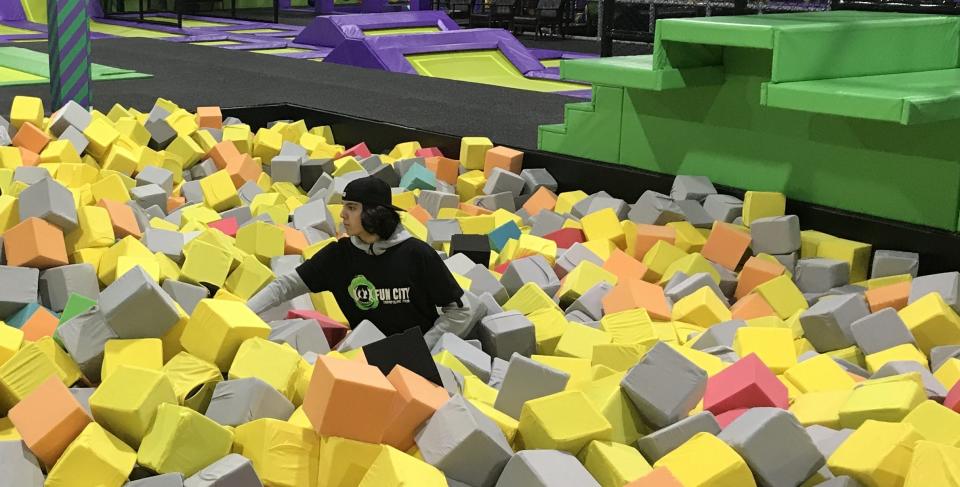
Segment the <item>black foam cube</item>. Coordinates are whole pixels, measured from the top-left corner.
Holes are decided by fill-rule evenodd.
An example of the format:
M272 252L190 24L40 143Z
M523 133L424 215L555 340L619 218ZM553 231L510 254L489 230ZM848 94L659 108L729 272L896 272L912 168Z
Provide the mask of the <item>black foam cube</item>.
M368 364L378 367L384 375L388 375L396 365L400 365L442 387L442 382L439 372L428 347L424 340L422 330L418 327L412 327L401 333L392 335L362 347L363 353Z
M460 253L465 255L472 261L485 267L489 266L490 253L491 251L489 239L486 235L479 235L458 234L451 236L450 256Z

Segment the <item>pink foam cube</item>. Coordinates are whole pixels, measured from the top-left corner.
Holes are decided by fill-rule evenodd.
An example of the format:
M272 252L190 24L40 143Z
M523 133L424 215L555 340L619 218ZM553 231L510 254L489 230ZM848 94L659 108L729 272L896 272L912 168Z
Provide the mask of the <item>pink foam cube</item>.
M759 407L776 407L785 409L789 407L787 388L764 363L754 354L750 354L708 379L703 401L705 410L710 411L718 416L722 413L736 409Z
M372 154L365 143L366 142L362 142L354 146L339 154L337 158L352 156L359 159L364 158L370 157Z
M287 319L306 319L315 320L322 329L330 347L333 348L345 337L349 329L344 325L317 311L313 310L290 310L287 315Z
M239 226L236 217L229 217L209 223L208 227L216 229L231 237L236 237Z
M580 229L574 228L565 228L545 235L544 238L555 241L558 248L569 249L574 243L582 243L586 240L583 233Z
M436 147L430 147L426 148L422 148L416 151L415 154L418 157L424 158L435 157L444 157L443 153Z

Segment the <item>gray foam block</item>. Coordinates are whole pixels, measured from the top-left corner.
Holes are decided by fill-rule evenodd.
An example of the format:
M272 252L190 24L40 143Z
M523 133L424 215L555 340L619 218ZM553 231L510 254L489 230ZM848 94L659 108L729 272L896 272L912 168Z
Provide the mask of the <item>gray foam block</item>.
M645 436L637 440L636 446L647 460L652 464L684 443L698 433L703 432L718 435L722 429L711 412L705 411L686 418Z
M502 431L496 424L461 396L457 395L450 399L427 420L414 438L424 460L444 472L447 476L476 487L492 487L497 481L504 467L513 455L513 451Z
M168 194L161 186L154 184L134 187L130 191L130 196L144 208L148 208L152 206L158 206L163 207L167 202Z
M267 322L285 319L290 310L315 310L314 306L310 297L307 293L287 301L281 303L259 314L262 319Z
M932 373L926 367L919 363L914 361L892 361L885 364L870 377L870 379L888 377L905 373L916 372L920 374L924 387L927 398L941 402L946 398L948 391Z
M320 177L324 174L329 175L333 169L333 159L323 158L325 159L308 159L302 162L300 166L300 182L301 188L308 190L312 189ZM328 179L328 182L332 182L332 179Z
M301 230L308 227L313 227L332 235L336 234L335 222L331 213L325 203L321 201L313 201L301 206L294 210L293 219L294 228Z
M456 186L439 179L435 183L435 190L442 193L452 194L456 194L457 190L456 191Z
M670 197L675 200L685 200L704 201L708 196L717 194L716 189L710 179L706 176L684 175L677 175L674 179L671 189Z
M589 209L594 200L598 198L609 198L612 196L605 191L602 190L592 194L573 205L570 214L578 219L581 218L589 213Z
M870 314L851 323L850 327L854 340L864 354L870 354L878 352L903 344L915 344L914 338L901 318L893 308L885 308L877 312Z
M823 353L848 347L855 344L854 337L851 331L851 324L869 314L869 310L865 300L862 295L854 294L848 294L829 299L821 300L803 312L800 316L800 320L805 336L819 353Z
M285 155L278 155L271 160L270 169L270 176L274 182L288 182L298 186L301 181L301 170L302 160L299 156Z
M912 252L907 252L888 250L878 250L874 252L870 278L875 278L905 274L909 274L914 277L917 277L919 266L919 254Z
M130 200L125 203L132 210L139 229L142 232L150 227L149 220L153 217L135 201Z
M515 353L528 357L535 353L536 347L535 329L532 323L522 314L516 311L510 311L487 316L481 319L479 329L480 340L484 350L494 357L507 361Z
M285 156L294 157L300 159L304 159L308 157L308 153L307 149L300 145L296 143L288 141L284 141L281 146L281 149L277 156Z
M135 266L101 292L99 303L108 324L120 338L126 339L143 338L160 338L180 319L172 298L139 266ZM150 310L146 314L143 310Z
M436 218L441 208L458 208L460 202L457 195L438 192L439 191L422 190L416 202L433 217Z
M761 487L798 486L825 465L825 459L802 426L790 412L777 408L757 407L750 409L727 426L717 437L722 440L734 449L747 463Z
M426 167L426 163L424 158L420 157L412 157L414 158L409 158L397 160L393 165L396 170L401 177L405 175L408 170L414 165L418 165Z
M646 423L659 429L667 426L687 416L703 396L706 387L707 375L705 371L663 342L658 342L637 364L628 371L621 383L621 387L633 403Z
M384 164L370 171L370 175L388 184L389 186L394 187L399 186L401 178L397 172L393 165Z
M490 174L483 189L483 193L487 195L508 192L518 197L522 192L525 185L525 181L521 176L506 170L502 168L496 167Z
M293 319L270 322L271 330L268 339L276 343L287 343L301 355L308 352L312 352L320 354L325 354L329 352L330 348L322 329L318 326L314 320Z
M673 285L666 288L665 294L672 302L676 302L685 297L693 293L703 287L709 287L722 302L728 303L727 298L719 286L708 273L696 273Z
M955 358L960 357L960 345L942 345L931 348L930 353L930 370L936 371L944 362L950 358Z
M151 149L158 150L163 150L177 137L177 133L162 117L161 119L149 120L145 123L145 127L152 137L148 145Z
M33 185L45 179L52 179L50 172L43 168L31 166L21 166L14 169L13 180L22 182L28 185Z
M719 323L710 327L692 344L692 348L700 351L710 348L720 346L732 347L738 329L747 326L745 320L731 320Z
M946 303L956 311L960 312L960 272L949 272L945 273L935 274L918 277L912 280L910 293L908 303L912 303L929 293L934 292L940 293Z
M200 300L209 297L209 290L205 287L182 282L170 279L166 279L162 285L162 289L168 293L168 295L182 307L186 313L191 314Z
M629 212L630 208L626 201L618 198L608 197L596 197L591 199L584 215L588 215L605 209L612 209L617 216L618 220L625 220Z
M427 242L435 248L441 248L442 244L450 242L453 235L462 233L460 223L454 219L433 219L426 222L427 232Z
M84 376L93 383L100 382L101 369L105 345L107 341L118 337L116 333L109 327L104 316L97 305L90 309L70 319L57 327L54 334L79 367Z
M37 459L27 448L24 442L8 440L9 441L0 441L0 472L3 472L3 478L0 483L13 487L43 487L45 479Z
M262 484L254 469L252 462L247 458L235 453L232 453L204 468L183 482L183 487L262 487Z
M87 413L92 417L92 412L90 408L89 401L90 396L96 391L96 388L90 387L71 387L69 391L73 397L77 400Z
M12 138L9 133L9 126L4 126L0 125L0 146L10 146L12 143Z
M499 303L504 303L509 299L509 295L506 289L500 281L487 268L480 264L476 264L465 276L471 280L470 292L479 295L486 293L491 295Z
M358 161L361 166L368 171L372 171L381 166L385 164L379 156L374 154L368 157L362 159Z
M500 304L492 294L488 293L483 293L478 296L478 300L484 305L485 309L485 316L488 316L504 312Z
M845 476L841 476L828 479L821 483L818 484L814 487L863 487L861 483L854 479L848 476L843 475Z
M522 258L511 261L501 278L501 282L511 296L517 292L522 286L529 282L536 283L548 295L553 296L560 287L560 280L556 273L543 255L536 255Z
M613 290L614 286L606 281L602 281L586 291L565 309L566 313L582 312L593 321L600 320L604 315L602 303L604 297Z
M558 278L562 279L578 265L584 261L589 261L599 266L603 266L603 260L587 247L580 243L575 243L568 249L555 259L555 263L553 268Z
M498 390L501 388L502 384L509 366L509 362L496 357L494 357L492 362L490 378L486 384Z
M193 179L198 181L213 174L218 171L218 168L212 159L204 159L189 169L189 173Z
M684 219L694 227L707 229L711 228L716 220L713 216L706 212L700 202L692 200L679 200L674 203L682 211Z
M73 127L81 131L85 130L91 121L92 117L89 111L74 101L72 100L67 102L64 106L51 115L49 129L55 136L59 136L65 132L69 127Z
M272 271L275 275L280 276L295 271L296 268L304 262L302 255L284 255L271 258L270 267Z
M363 347L370 344L386 338L385 334L369 320L363 320L360 324L353 328L337 346L336 350L340 352L345 352Z
M155 476L133 481L124 484L124 487L184 487L184 479L180 473L169 473L167 474Z
M39 282L39 270L34 268L4 266L0 266L0 319L4 319L15 313L28 304L38 302Z
M847 284L849 280L849 263L837 260L817 258L815 259L802 259L797 262L794 275L794 280L800 290L805 293L826 292L833 288Z
M58 138L58 140L68 140L75 148L78 154L83 154L83 153L89 144L89 140L83 135L82 131L74 127L68 127Z
M531 227L530 234L541 237L561 229L566 219L565 217L550 210L542 210L535 215L530 216Z
M829 458L836 450L855 430L848 429L837 430L820 425L813 425L806 427L806 432L816 447L824 458Z
M162 120L167 118L171 113L160 105L155 104L152 108L148 115L147 120L149 121Z
M441 364L437 364L437 368L440 376L442 385L450 396L453 396L462 393L465 379L461 374Z
M293 414L295 408L291 402L279 392L260 378L247 378L223 381L216 384L210 404L205 413L207 417L222 425L229 426L237 426L260 418L272 418L285 421Z
M801 240L799 218L795 215L786 215L762 218L753 221L750 226L751 246L755 254L763 253L772 254L784 254L794 252L800 249Z
M98 299L100 293L98 280L94 266L88 263L61 266L49 269L42 272L39 279L39 290L42 303L54 312L62 312L71 294L78 294L94 300Z
M445 350L452 354L461 362L473 373L484 382L488 382L490 375L490 370L492 358L485 352L474 347L461 338L452 333L444 333L432 348L431 353L435 354Z
M600 487L600 485L577 459L569 453L555 450L525 450L517 453L513 456L504 468L496 487Z
M728 223L732 223L741 218L743 206L743 201L733 196L716 194L707 196L703 203L704 210L716 220Z
M302 230L309 244L313 244L330 238L332 235L312 227L307 228Z
M790 252L792 253L778 254L771 254L774 258L784 266L788 272L792 274L795 273L796 266L799 259L799 252Z
M539 168L522 169L520 175L524 180L524 192L531 194L536 192L542 186L546 186L550 191L556 192L558 188L558 183L555 178L551 175L547 169Z
M642 224L650 224L663 225L670 222L683 221L684 217L682 209L668 196L650 190L646 190L632 207L628 214L628 218L635 223Z
M494 405L496 409L514 418L519 419L523 404L527 401L563 391L569 381L569 374L515 353L510 357L508 367Z
M147 166L137 174L136 180L137 186L145 186L153 184L157 185L164 189L169 194L173 188L173 174L169 170L155 166Z
M144 232L141 241L152 253L161 253L178 263L182 263L184 259L183 248L185 243L183 234L176 231L153 228L151 227Z
M235 218L238 224L242 226L248 223L253 217L249 206L240 206L242 207L233 208L220 213L221 218Z
M248 203L252 201L256 195L261 194L263 191L255 182L251 181L247 181L237 190L241 198Z
M580 323L584 324L588 322L595 322L595 320L584 312L580 310L573 310L575 311L570 311L565 314L565 318L567 321Z
M724 346L717 346L704 349L703 352L716 356L726 363L734 363L740 359L740 357L735 350L730 347Z
M490 195L479 196L474 200L474 204L477 206L488 210L495 211L499 209L503 209L511 212L515 212L517 207L516 200L514 194L509 192L503 192Z
M45 178L23 190L19 196L19 214L21 221L31 217L41 218L58 227L65 233L69 232L78 227L78 219L72 192L51 178Z

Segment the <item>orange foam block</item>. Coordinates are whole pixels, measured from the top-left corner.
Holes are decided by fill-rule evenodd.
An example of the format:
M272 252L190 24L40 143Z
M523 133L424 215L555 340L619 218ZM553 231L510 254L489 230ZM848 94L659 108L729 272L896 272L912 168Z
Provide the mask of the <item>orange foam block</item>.
M223 119L220 107L197 107L196 117L198 126L203 128L222 129L222 119Z
M664 241L673 245L676 239L676 230L672 227L647 224L637 224L636 227L635 253L634 257L641 260L651 248L659 241Z
M617 248L612 251L609 258L603 263L603 269L617 276L619 282L631 279L643 279L648 270L647 266L625 252Z
M101 199L96 205L107 210L117 239L121 239L127 236L131 236L139 238L143 235L137 222L132 208L122 203L113 200Z
M24 339L30 341L36 341L44 337L52 337L59 322L59 318L43 306L38 306L20 328L24 335Z
M432 217L429 212L419 205L415 205L409 209L408 213L420 222L425 224L428 221L432 219Z
M911 280L897 283L868 290L863 294L871 311L871 314L885 308L892 308L898 311L907 306L912 284Z
M282 226L280 227L284 232L284 253L287 255L300 255L309 245L309 244L303 232L287 226Z
M25 122L17 132L12 141L13 145L27 150L31 152L39 154L49 142L51 137L30 122Z
M736 270L751 242L750 234L742 231L729 224L721 222L715 222L709 236L706 241L701 252L704 257L732 271Z
M665 467L657 467L645 475L626 484L622 487L686 487Z
M37 166L40 162L40 157L39 153L34 152L23 147L18 147L21 154L21 161L23 166Z
M243 156L232 141L226 140L215 145L208 154L208 157L212 159L218 170L224 169L231 163L240 161L243 157Z
M738 283L735 293L735 298L739 299L752 291L755 287L783 274L786 269L778 263L755 257L750 257L744 265L738 277Z
M414 436L418 428L449 400L449 395L445 389L397 364L388 375L387 379L397 391L401 400L401 405L399 411L386 431L381 442L403 451L408 450L415 445Z
M29 449L48 469L52 467L70 444L92 420L78 401L56 376L51 376L10 410L9 417Z
M516 174L520 174L522 167L523 157L524 153L507 147L497 146L488 150L485 155L484 166L484 176L489 178L493 171L493 169L498 167Z
M775 316L776 312L764 298L758 294L750 294L738 300L730 309L732 319L746 320L769 316Z
M68 264L66 249L63 233L58 227L44 220L35 217L31 217L21 222L4 233L4 250L6 257L7 265L17 267L31 267L43 269L60 266Z
M555 208L557 201L557 195L545 186L541 186L524 204L522 207L530 216L534 216L545 210L552 210Z
M657 285L636 278L620 281L602 300L602 305L605 314L612 314L617 312L639 308L645 309L651 318L666 321L671 320L671 311L662 288Z
M399 393L378 368L356 361L319 356L316 361L312 377L303 401L303 410L316 431L323 436L336 436L371 443L380 443L402 403Z
M458 178L460 165L459 160L442 157L430 157L425 160L426 168L435 174L438 179L455 186Z

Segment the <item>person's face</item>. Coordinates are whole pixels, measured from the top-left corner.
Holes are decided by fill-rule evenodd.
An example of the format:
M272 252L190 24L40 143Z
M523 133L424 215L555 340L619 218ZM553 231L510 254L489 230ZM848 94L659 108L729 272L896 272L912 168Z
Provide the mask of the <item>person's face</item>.
M362 204L357 202L345 201L340 214L343 224L345 232L350 236L357 236L364 232L361 222L361 218Z

